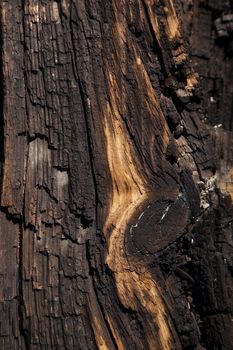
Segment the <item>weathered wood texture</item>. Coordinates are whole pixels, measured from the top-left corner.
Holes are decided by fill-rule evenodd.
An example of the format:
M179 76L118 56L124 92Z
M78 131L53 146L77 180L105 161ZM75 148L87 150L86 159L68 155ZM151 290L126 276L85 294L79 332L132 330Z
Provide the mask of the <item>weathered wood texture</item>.
M231 1L133 0L1 0L1 147L2 179L1 183L0 294L0 349L110 349L134 350L143 349L232 349L232 294L232 202L226 191L231 192L231 179L225 169L231 166L230 148L232 125L232 9ZM217 161L222 148L224 154L222 161Z

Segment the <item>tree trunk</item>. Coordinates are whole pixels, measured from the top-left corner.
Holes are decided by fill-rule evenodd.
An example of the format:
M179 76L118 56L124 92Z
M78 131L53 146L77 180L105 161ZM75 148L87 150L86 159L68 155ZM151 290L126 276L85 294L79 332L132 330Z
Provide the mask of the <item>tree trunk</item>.
M232 227L233 213L231 198L233 194L232 150L233 62L233 18L231 0L59 0L1 0L1 95L0 150L1 170L0 309L0 349L35 349L126 350L233 349Z

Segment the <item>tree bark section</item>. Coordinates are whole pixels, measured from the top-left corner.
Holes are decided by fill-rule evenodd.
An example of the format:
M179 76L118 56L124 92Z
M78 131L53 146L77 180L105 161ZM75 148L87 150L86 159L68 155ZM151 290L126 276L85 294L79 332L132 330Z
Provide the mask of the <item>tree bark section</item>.
M189 54L188 35L194 43L198 36L196 13L206 11L211 14L214 10L202 1L194 1L193 7L179 0L151 1L147 0L119 1L58 1L14 0L1 2L2 79L1 88L1 155L2 167L0 265L1 286L0 293L1 298L0 349L232 349L232 314L232 205L230 195L220 193L213 138L214 130L204 115L202 104L212 113L201 94L200 83ZM201 50L199 44L193 45L196 50Z

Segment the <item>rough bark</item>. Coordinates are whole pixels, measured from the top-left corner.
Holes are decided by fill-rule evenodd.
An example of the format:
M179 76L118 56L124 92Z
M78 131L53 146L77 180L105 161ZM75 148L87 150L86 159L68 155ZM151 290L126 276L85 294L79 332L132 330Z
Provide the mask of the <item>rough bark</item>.
M1 257L0 274L0 349L130 349L232 349L232 294L232 193L231 157L232 141L232 17L231 1L133 0L1 0L1 84L0 159L2 164L0 210L1 229L0 250Z

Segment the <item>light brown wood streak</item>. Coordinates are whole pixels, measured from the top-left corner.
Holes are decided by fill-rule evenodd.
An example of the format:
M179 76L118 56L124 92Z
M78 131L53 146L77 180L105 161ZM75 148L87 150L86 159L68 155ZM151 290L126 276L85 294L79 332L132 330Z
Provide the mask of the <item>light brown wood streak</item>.
M219 160L219 165L216 178L216 182L222 193L230 195L233 200L233 170L232 161L230 155L229 149L232 144L232 132L222 129L222 125L215 125L215 128L213 136L215 140L216 154L221 154L221 158ZM224 145L229 144L229 148Z
M156 35L156 38L159 44L160 44L160 34L158 21L156 16L154 15L153 8L154 5L157 5L158 1L156 0L145 0L145 4L147 8L148 13L153 30Z
M130 221L134 215L143 209L152 193L149 179L144 175L134 147L118 109L119 102L121 110L124 110L124 96L114 77L113 73L109 72L110 100L106 107L104 123L104 129L106 140L107 155L108 163L112 179L112 190L108 215L104 227L104 232L109 239L108 250L108 254L106 258L106 263L114 273L118 294L123 306L137 310L138 300L142 308L151 315L154 322L148 324L146 338L150 349L156 349L158 345L158 333L159 335L160 349L171 349L171 330L169 317L166 313L164 304L158 287L147 268L138 260L133 259L126 255L124 242L126 229ZM135 49L133 49L135 56L135 70L138 81L138 86L145 86L145 103L148 111L148 115L153 126L153 120L160 124L162 132L163 148L165 150L169 141L169 134L167 125L149 78L142 62ZM108 315L108 322L119 348L123 350L125 348L116 331L110 315ZM150 143L153 139L153 135L148 135L149 138L147 147L150 148Z
M172 40L176 37L180 37L179 21L177 17L175 9L172 0L168 0L167 2L166 0L167 6L165 6L164 11L166 15L167 25L166 27L168 36L170 40Z
M179 41L181 38L180 23L172 0L167 0L165 3L164 12L165 16L164 17L164 28L168 38L171 42ZM181 40L177 49L175 51L174 49L174 54L173 58L176 64L179 65L186 61L187 59L187 54L185 51L183 44L181 44L184 40Z
M101 311L100 311L98 302L96 300L96 295L90 281L88 281L90 293L88 296L88 304L89 306L92 323L92 327L95 335L95 339L97 343L98 349L103 350L115 349L114 348L114 346L112 342L106 329L106 325L103 319L103 317Z
M140 276L135 269L134 272L135 267L126 256L124 244L124 236L127 225L132 216L145 202L148 196L144 180L140 177L134 164L133 155L130 148L130 143L118 117L120 116L115 115L115 126L109 125L109 121L106 121L105 129L107 144L108 159L112 177L113 187L112 199L109 214L104 229L105 233L110 230L109 245L109 249L106 262L110 269L114 272L118 294L124 306L135 309L138 300L140 300L141 305L149 312L154 320L155 324L159 326L159 334L161 343L163 349L170 349L170 332L163 303L157 286L149 272L145 270ZM151 349L154 349L155 343L153 338L148 340ZM110 130L113 126L113 131Z

